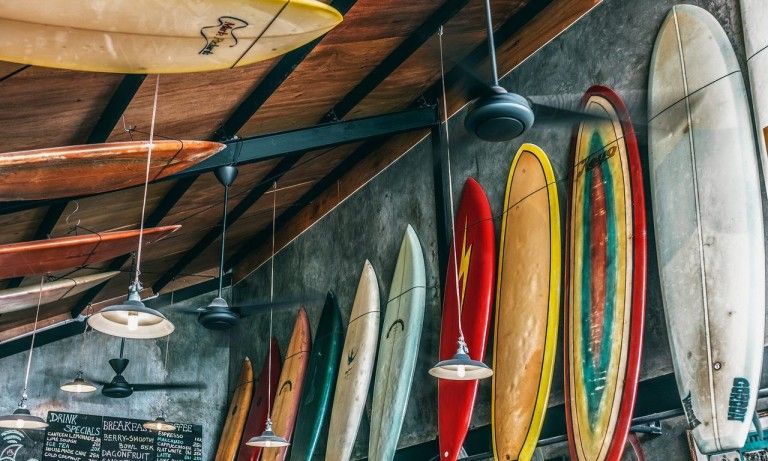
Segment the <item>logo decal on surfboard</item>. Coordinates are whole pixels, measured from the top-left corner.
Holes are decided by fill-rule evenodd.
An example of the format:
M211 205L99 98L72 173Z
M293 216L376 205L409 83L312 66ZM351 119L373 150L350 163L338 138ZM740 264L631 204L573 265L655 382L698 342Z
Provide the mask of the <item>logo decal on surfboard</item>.
M728 420L743 422L747 413L750 396L750 385L748 379L741 377L734 378L729 400L728 415Z
M283 391L286 387L287 386L289 392L292 391L292 382L289 380L282 384L278 393L278 395L281 395Z
M389 338L392 331L395 326L399 324L401 328L401 331L404 331L404 324L403 320L399 319L397 319L389 328L386 335L386 338Z
M351 365L352 363L355 359L357 354L357 350L355 349L351 349L348 355L347 359L348 365Z
M472 250L472 245L467 246L466 237L467 239L467 230L468 224L466 220L465 222L462 245L462 252L458 270L457 272L458 278L458 282L461 284L459 306L459 311L463 312L463 307L465 295Z
M205 46L198 53L202 55L210 55L214 54L216 48L226 41L233 41L229 46L234 48L238 43L238 39L234 32L239 29L249 26L249 23L241 19L229 16L218 17L219 25L209 26L201 28L200 33L206 42Z
M689 391L688 395L682 400L683 407L688 424L688 428L692 430L701 424L695 415L693 409L691 392Z

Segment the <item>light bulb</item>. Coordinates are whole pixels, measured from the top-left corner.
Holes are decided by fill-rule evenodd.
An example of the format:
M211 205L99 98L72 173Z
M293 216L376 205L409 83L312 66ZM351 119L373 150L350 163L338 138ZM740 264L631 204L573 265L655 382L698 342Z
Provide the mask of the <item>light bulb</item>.
M466 375L466 369L465 365L458 365L457 368L457 376L460 378L464 378Z
M16 419L15 424L16 428L21 429L24 427L24 420L20 418L18 419Z
M127 324L128 330L133 331L134 331L138 330L139 322L139 316L138 312L129 312L128 315Z
M272 447L272 443L271 441L267 441L264 446L267 448L271 448Z

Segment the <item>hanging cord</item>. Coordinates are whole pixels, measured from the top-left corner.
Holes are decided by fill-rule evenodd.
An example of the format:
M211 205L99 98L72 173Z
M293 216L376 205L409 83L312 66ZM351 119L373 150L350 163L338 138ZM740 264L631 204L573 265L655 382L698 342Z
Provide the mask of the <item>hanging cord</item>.
M271 425L271 380L272 356L271 352L272 340L273 316L273 310L272 305L274 294L274 267L275 245L275 232L276 210L276 204L277 182L273 182L273 198L272 231L272 245L271 260L270 283L270 308L269 331L268 340L269 344L268 355L268 392L267 396L268 406L268 425Z
M25 408L26 401L28 400L28 396L27 391L34 346L35 342L40 309L42 298L43 287L45 279L45 276L41 276L39 294L31 341L26 370L22 395L19 405L20 408Z
M490 0L485 0L485 6L487 29L489 52L491 63L491 70L494 86L499 86L499 82L496 58L494 35ZM442 26L440 35L442 36ZM441 55L442 53L442 47L441 49ZM441 62L441 68L442 66L442 60Z
M456 295L458 318L459 343L465 347L461 318L462 304L462 299L460 295L458 268L455 239L456 235L455 228L454 203L452 183L451 161L450 150L450 141L448 123L448 114L443 51L443 27L441 26L438 33L439 39L441 82L445 130L446 152L446 158L450 208L451 242L454 267L453 276L455 277Z
M154 132L156 120L157 104L160 76L158 73L156 80L150 129L148 153L147 157L145 179L141 215L139 239L136 261L136 266L134 284L140 287L140 265L142 253L144 224L148 190L148 186L150 171L154 137Z
M82 335L83 339L81 343L81 348L79 360L78 371L78 375L83 374L84 362L85 347L87 339L88 326L89 326L87 321L85 321L85 327ZM90 316L92 312L92 305L90 302L87 307L86 314L86 318Z

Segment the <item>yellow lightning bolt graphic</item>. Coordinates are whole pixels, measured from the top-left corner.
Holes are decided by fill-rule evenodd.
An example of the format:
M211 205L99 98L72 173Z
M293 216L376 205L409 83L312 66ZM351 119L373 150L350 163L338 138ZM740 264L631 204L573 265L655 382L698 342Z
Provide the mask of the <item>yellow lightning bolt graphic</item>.
M464 302L467 281L472 249L472 245L467 246L466 238L467 236L467 224L465 220L463 236L461 257L458 272L458 278L461 286L460 295L460 301L459 310L462 311Z

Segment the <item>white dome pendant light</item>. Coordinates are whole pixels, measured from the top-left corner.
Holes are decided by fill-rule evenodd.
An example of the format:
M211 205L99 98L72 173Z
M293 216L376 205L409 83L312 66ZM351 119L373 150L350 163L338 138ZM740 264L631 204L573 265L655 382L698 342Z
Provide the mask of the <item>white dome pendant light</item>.
M157 106L157 100L159 85L159 74L156 81L148 148L147 161L138 245L134 280L129 289L128 299L123 303L110 306L91 316L88 320L88 324L94 329L106 334L123 338L138 339L153 339L166 336L174 332L174 325L162 314L156 310L148 307L141 301L140 293L142 289L140 281L140 269L143 240L144 220L146 208L148 186L151 162Z

